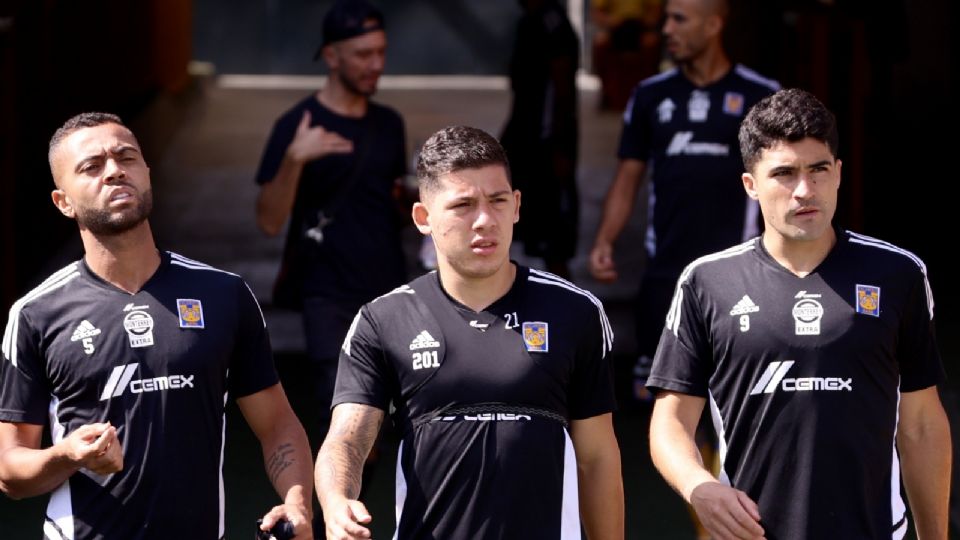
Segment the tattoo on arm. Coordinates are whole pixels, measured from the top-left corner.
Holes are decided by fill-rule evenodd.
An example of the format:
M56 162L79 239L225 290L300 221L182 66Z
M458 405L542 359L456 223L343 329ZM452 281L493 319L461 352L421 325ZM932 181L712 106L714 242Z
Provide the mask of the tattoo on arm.
M318 456L317 477L319 492L340 492L350 499L354 499L359 496L363 464L375 441L384 416L384 411L366 405L344 404L339 406L334 410L330 430Z
M293 455L295 452L292 443L283 443L270 455L266 462L268 477L273 485L277 485L277 480L282 473L295 462Z

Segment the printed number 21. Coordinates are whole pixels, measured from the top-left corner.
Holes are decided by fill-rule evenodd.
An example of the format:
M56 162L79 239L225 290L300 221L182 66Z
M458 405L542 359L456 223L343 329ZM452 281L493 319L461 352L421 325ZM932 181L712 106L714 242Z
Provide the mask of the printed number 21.
M508 313L504 315L506 320L505 327L507 329L511 329L515 328L519 326L518 317L517 312L511 312L513 313Z
M436 351L426 351L420 352L413 353L413 369L417 370L425 368L435 368L439 367L438 352Z

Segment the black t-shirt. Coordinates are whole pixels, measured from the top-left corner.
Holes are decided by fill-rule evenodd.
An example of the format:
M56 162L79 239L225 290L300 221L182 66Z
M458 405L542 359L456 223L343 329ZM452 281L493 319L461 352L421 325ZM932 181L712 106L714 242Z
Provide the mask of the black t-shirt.
M400 240L400 217L393 193L395 181L406 173L404 128L402 118L392 109L370 102L364 118L344 117L326 108L311 94L279 118L274 125L255 180L261 185L274 178L305 111L311 113L311 124L335 132L355 143L351 154L334 154L309 162L304 166L291 216L286 245L288 251L295 242L301 248L304 297L318 296L362 302L388 292L405 281L405 268ZM318 211L325 210L351 175L355 174L347 193L337 205L331 222L323 228L324 242L318 244L305 236L305 231L318 224ZM358 154L362 154L362 163L355 165ZM364 149L362 138L368 138Z
M589 293L549 273L519 267L511 291L482 312L475 312L451 299L440 286L438 274L432 272L362 307L343 345L333 405L359 402L386 410L393 403L393 420L403 434L397 469L398 538L526 538L535 539L580 538L576 462L566 423L607 413L614 409L609 353L613 335L600 302Z
M706 87L696 87L677 68L646 79L638 85L626 107L618 157L643 161L652 168L652 185L646 250L652 256L646 271L652 276L675 279L684 266L696 258L745 240L757 234L759 211L755 202L749 201L742 187L741 175L744 170L738 142L739 127L748 110L762 98L780 88L777 82L762 77L742 65L737 65L723 77Z
M278 383L264 320L252 292L240 277L165 251L160 267L136 295L122 291L93 274L82 260L63 268L13 305L4 335L0 377L0 421L42 425L48 422L55 443L83 424L108 421L117 428L124 455L124 470L105 477L82 468L51 494L44 529L49 538L121 538L125 539L220 538L224 534L222 469L225 400L252 394Z
M907 530L905 508L900 492L899 464L895 444L900 394L934 386L945 378L934 336L933 301L923 262L912 254L883 241L840 230L837 243L817 269L801 279L775 262L758 239L694 261L681 275L647 386L707 398L719 439L722 464L721 480L747 493L758 504L766 537L775 540L826 538L899 538Z

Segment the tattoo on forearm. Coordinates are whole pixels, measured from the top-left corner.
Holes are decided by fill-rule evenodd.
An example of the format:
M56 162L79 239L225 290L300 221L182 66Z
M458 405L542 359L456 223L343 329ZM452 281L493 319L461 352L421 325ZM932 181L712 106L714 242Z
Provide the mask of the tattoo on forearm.
M278 479L282 472L291 466L295 460L293 456L295 451L292 443L282 443L269 457L266 464L268 476L272 484L276 485Z
M318 457L318 491L332 491L342 492L349 498L354 499L359 496L362 468L368 454L378 434L383 417L383 412L372 407L356 405L341 405L335 410L329 433Z

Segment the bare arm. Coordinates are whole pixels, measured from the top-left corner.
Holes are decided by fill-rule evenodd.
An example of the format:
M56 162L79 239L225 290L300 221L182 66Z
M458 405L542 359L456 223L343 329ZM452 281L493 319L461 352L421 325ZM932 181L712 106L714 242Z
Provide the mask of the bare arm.
M268 182L262 185L256 203L257 225L268 236L275 236L281 231L292 210L304 165L308 162L325 156L332 153L351 153L354 147L351 141L334 132L325 130L321 126L310 127L310 113L305 111L292 141L287 149L276 175Z
M0 422L0 489L11 498L24 498L48 493L60 485L81 468L86 468L98 474L109 474L123 469L122 447L117 437L116 428L107 423L91 424L79 427L59 442L48 448L40 449L43 426L33 424Z
M590 256L590 267L592 275L600 281L613 281L618 278L613 257L613 244L625 226L632 212L637 194L644 181L645 163L634 159L625 159L620 161L615 178L606 195L600 224Z
M612 415L608 413L583 420L575 420L571 422L571 437L577 458L580 508L587 537L592 540L624 539L624 498L619 448L612 425Z
M289 404L281 385L278 383L256 393L237 399L239 409L261 444L266 471L272 484L285 503L271 509L264 517L263 530L271 528L279 519L284 518L293 524L298 538L312 538L312 481L311 476L312 462L309 444L304 430Z
M341 404L334 407L330 428L318 455L315 474L318 495L324 514L328 538L371 538L370 531L361 525L369 523L372 519L364 505L357 500L360 490L363 465L375 441L384 417L384 411L371 406L356 404Z
M722 484L704 467L701 456L695 442L695 433L705 402L704 398L669 392L658 394L650 424L650 446L654 465L672 487L693 507L704 526L716 540L743 538L762 538L763 530L759 523L760 518L757 506L744 492Z
M901 465L904 479L904 483L914 517L919 540L946 539L948 534L948 516L952 450L949 424L935 386L923 390L903 393L900 402L897 444L902 457Z

